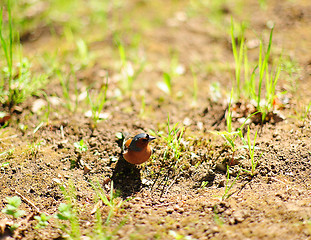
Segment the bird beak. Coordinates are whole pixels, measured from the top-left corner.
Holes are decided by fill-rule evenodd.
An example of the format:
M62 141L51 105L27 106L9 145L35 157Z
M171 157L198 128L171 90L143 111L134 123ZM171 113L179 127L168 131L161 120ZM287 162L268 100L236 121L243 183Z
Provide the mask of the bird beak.
M149 136L148 142L152 142L150 141L157 139L155 137L151 136Z

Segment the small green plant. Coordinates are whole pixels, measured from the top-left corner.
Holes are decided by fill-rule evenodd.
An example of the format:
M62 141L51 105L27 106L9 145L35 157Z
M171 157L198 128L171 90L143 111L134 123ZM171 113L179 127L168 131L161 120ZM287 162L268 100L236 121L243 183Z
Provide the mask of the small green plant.
M230 100L228 105L228 109L226 117L226 121L227 129L228 130L219 132L220 131L210 131L212 134L219 135L224 138L226 142L230 147L232 152L232 156L230 162L229 160L229 165L233 165L234 160L236 151L244 146L237 146L236 141L239 137L243 140L244 140L242 132L242 130L248 119L254 115L258 113L259 112L256 112L247 117L241 126L235 131L233 131L232 126L232 121L231 102L233 94L233 88L231 91L231 95Z
M67 190L64 186L60 186L61 189L64 195L67 202L68 203L60 203L59 207L58 208L58 212L55 216L55 218L64 221L60 225L61 230L68 234L69 235L71 239L81 239L80 225L79 223L78 212L76 202L76 196L75 192L76 192L75 188L72 182L70 182L68 187ZM70 225L70 229L68 229L68 224L67 226L66 221L69 221Z
M267 49L267 51L262 55L263 44L261 40L260 45L260 50L258 64L259 77L259 81L257 99L257 109L262 112L262 121L264 121L267 113L272 109L275 96L275 92L276 84L277 84L281 69L280 63L278 63L275 71L273 74L273 68L269 73L269 60L272 43L273 30L273 26L270 33L269 41ZM261 94L262 84L264 77L266 81L266 88L264 106L262 106L261 101Z
M176 232L177 231L170 230L169 233L170 237L171 236L176 240L196 240L196 239L190 236L191 235L185 236L181 234Z
M305 109L305 112L303 113L302 118L304 121L310 116L311 110L310 112L311 108L311 101Z
M145 99L146 101L145 96L145 91L142 91L141 98L141 104L140 111L139 115L142 116L143 116L145 115L146 105Z
M60 203L59 207L58 208L58 212L55 217L60 220L67 221L71 222L70 223L70 230L68 230L68 226L65 223L60 226L62 231L68 233L72 240L73 239L80 239L81 235L80 231L80 227L79 220L77 215L76 210L71 203Z
M258 62L256 66L252 69L248 60L247 48L245 44L245 39L244 34L246 27L245 23L242 23L240 27L240 34L238 40L239 45L236 44L235 35L235 30L233 20L231 22L231 32L230 30L232 45L232 49L235 61L235 81L234 88L235 86L236 97L238 100L243 97L256 102L256 109L262 113L262 122L264 122L267 114L273 107L273 102L275 98L275 90L281 71L281 61L278 60L275 67L270 65L270 55L272 43L273 32L274 28L272 26L270 33L268 45L266 51L264 51L264 46L262 41L260 41ZM263 86L265 86L264 98L262 98L262 94ZM244 84L242 84L242 74L244 71Z
M91 108L92 116L93 128L96 128L98 122L101 117L101 112L107 100L108 81L108 73L106 76L106 81L104 85L102 87L99 94L97 95L95 99L92 99L92 98L89 93L89 91L87 91L88 102Z
M78 152L83 153L81 152L86 152L88 148L86 144L84 142L82 138L79 142L75 142L74 145L75 148Z
M134 61L130 61L125 50L125 48L121 40L116 37L116 41L119 52L120 62L121 60L121 72L123 76L123 82L122 80L123 85L122 88L125 93L131 96L133 88L133 84L145 67L146 61L144 57L140 58L137 57Z
M81 67L87 67L85 66L89 65L91 58L88 48L88 47L85 41L81 38L76 40L76 44L78 53L78 57L77 58L80 63L81 61Z
M242 126L237 130L239 131L233 131L232 128L232 120L231 103L233 95L233 88L231 91L231 95L230 100L228 105L228 109L226 117L226 122L227 130L225 131L220 132L216 131L209 131L213 134L219 135L224 138L227 143L230 147L232 151L232 155L230 163L230 165L232 165L234 160L235 154L235 153L238 149L237 145L236 144L236 140L238 137L246 121L242 124Z
M171 96L172 96L173 91L172 90L173 84L173 80L174 78L183 74L185 70L184 69L183 64L182 66L179 62L178 54L177 53L173 51L171 58L170 66L169 70L164 72L162 76L163 77L163 81L157 82L157 87L165 93Z
M5 170L9 165L11 163L7 162L3 162L5 163L1 163L0 166L0 170L4 172L5 174ZM1 157L3 153L5 154L7 154L7 152L3 152L2 154L1 152L0 157Z
M11 1L9 0L7 1L8 19L8 27L9 33L8 40L6 40L6 36L4 35L3 22L3 7L1 7L0 14L0 35L1 45L4 53L7 66L6 70L8 77L6 82L3 77L1 84L1 90L4 91L4 87L6 86L8 87L9 95L10 97L12 94L12 89L13 67L13 26L12 22L11 5Z
M109 224L114 213L122 206L123 202L124 201L121 201L117 202L116 199L117 196L115 195L113 186L113 182L111 182L110 193L109 199L106 195L105 192L101 187L98 181L96 185L92 183L91 184L96 193L96 195L105 205L109 207L109 209L108 216L107 216L105 224L107 225ZM100 214L99 212L96 214Z
M215 222L218 226L222 226L224 223L220 216L219 215L217 210L217 206L215 205L213 209L214 215L213 217Z
M49 225L49 222L48 221L53 217L45 214L46 213L41 213L41 215L39 216L34 216L34 219L38 221L38 223L35 227L35 229L44 228Z
M258 0L259 4L262 9L265 9L267 4L266 0Z
M258 158L256 161L255 158L255 151L256 147L255 147L257 135L257 131L256 130L253 142L251 142L250 135L250 129L248 125L247 136L247 140L244 139L242 135L240 135L241 138L245 146L248 150L248 152L251 162L251 171L244 169L242 170L248 173L252 176L254 176L256 168L258 163ZM260 155L259 160L261 157Z
M34 157L36 157L36 156L38 153L40 149L43 142L42 140L36 143L33 143L29 145L30 154Z
M8 201L6 208L3 209L2 212L8 215L10 215L14 218L18 218L26 214L24 210L20 210L19 208L21 204L21 200L20 197L16 196L12 196L14 197L6 197L7 203Z
M4 53L6 63L6 67L1 68L0 83L0 102L8 105L10 108L25 101L27 98L33 94L45 84L47 80L47 76L43 74L38 76L33 76L31 72L31 65L28 59L22 56L22 51L21 46L19 43L19 33L13 33L12 5L11 1L7 0L8 22L8 36L5 35L5 30L3 26L3 6L0 10L0 41L2 49ZM19 55L17 55L19 60L14 66L13 62L14 60L13 51L13 45L14 39L17 43L17 46L19 46Z
M25 211L24 210L20 210L19 208L21 204L21 200L20 197L16 196L12 196L14 197L6 197L7 202L8 202L5 208L1 210L3 211L2 212L13 217L15 219L19 218L25 215ZM14 223L10 228L12 231L18 228L19 227L19 223Z
M223 201L229 198L234 192L229 193L232 188L238 179L240 174L240 173L239 171L236 177L233 182L229 185L230 176L230 172L229 174L230 167L227 164L227 176L226 180L225 191L221 198L222 202Z
M63 96L64 100L65 100L64 105L68 110L73 111L74 108L71 102L70 91L69 87L70 85L69 80L69 76L67 76L67 80L65 80L65 77L63 73L58 69L57 71L56 69L56 74L58 75L62 89Z
M231 19L231 32L230 30L231 35L232 49L234 57L235 63L235 78L236 82L235 87L236 91L237 99L240 99L241 91L241 73L242 69L243 57L245 54L244 49L244 38L245 26L246 28L245 23L242 23L240 29L241 29L240 32L238 40L239 44L239 51L236 44L236 43L234 27L233 19Z
M171 161L172 165L174 164L176 166L180 159L180 158L182 151L182 147L181 143L185 129L184 127L178 127L179 123L177 123L172 127L171 128L169 116L168 114L167 125L167 135L165 135L160 132L157 134L165 141L167 146L164 153L163 158L164 159L168 159L170 155L170 158L174 161Z
M170 74L166 72L164 72L163 75L163 81L161 82L157 82L157 84L158 88L164 92L165 93L169 95L171 95L172 91L172 79Z

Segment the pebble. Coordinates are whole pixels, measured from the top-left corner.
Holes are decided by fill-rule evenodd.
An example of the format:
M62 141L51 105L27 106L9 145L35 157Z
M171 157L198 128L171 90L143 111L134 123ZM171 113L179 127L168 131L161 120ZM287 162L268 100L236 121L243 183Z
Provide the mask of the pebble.
M174 212L174 209L170 207L166 209L166 212L170 214Z

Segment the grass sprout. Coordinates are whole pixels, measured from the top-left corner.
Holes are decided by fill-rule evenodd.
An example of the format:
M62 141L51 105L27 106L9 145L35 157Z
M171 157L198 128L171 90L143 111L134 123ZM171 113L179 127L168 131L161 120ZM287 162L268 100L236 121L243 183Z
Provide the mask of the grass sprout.
M229 198L234 192L230 192L230 191L238 179L240 174L240 173L239 171L233 182L229 185L230 175L229 171L230 167L228 165L227 167L227 176L226 180L225 191L221 198L222 202L223 201Z
M178 56L179 55L175 52L174 51L171 57L170 67L168 71L165 71L162 75L163 81L161 81L157 82L157 87L161 90L168 95L172 96L172 93L173 79L183 74L184 74L185 70L184 66L180 64Z
M85 67L90 63L91 57L89 52L88 47L85 41L81 38L76 40L76 43L78 54L77 60L78 58L81 63L81 67Z
M240 34L238 40L239 45L239 49L238 50L235 38L234 25L232 18L231 20L231 32L230 30L231 35L232 49L234 57L235 63L235 70L236 90L236 94L238 99L240 99L241 89L241 73L242 69L243 57L245 54L244 49L244 44L245 40L244 36L245 28L246 28L245 23L242 23L240 28L241 28Z
M258 61L255 67L251 69L248 57L247 48L245 44L245 37L244 35L246 28L245 22L240 25L240 34L238 40L238 46L235 39L235 30L233 20L231 20L231 27L230 32L232 44L232 49L235 61L235 91L237 99L239 99L243 97L256 102L256 109L262 113L262 120L264 123L267 113L273 109L273 102L275 98L275 90L281 71L281 57L274 65L270 63L270 56L272 44L272 40L274 27L271 28L268 45L266 50L264 50L264 45L262 39L259 44L259 54ZM244 71L244 83L242 83L242 74ZM262 92L265 85L265 90L264 95Z
M104 204L109 207L109 211L107 216L105 224L107 225L109 224L114 213L119 209L120 209L123 203L123 201L121 201L117 202L115 192L114 194L113 182L111 182L110 194L109 197L107 197L105 191L101 188L99 183L95 184L91 183L91 185L95 191L96 193L96 195L103 203ZM97 214L99 214L98 212Z
M247 137L246 141L241 135L241 138L244 144L244 147L248 149L248 153L251 161L251 171L244 169L242 170L248 173L252 176L256 175L255 174L256 168L258 163L258 159L256 161L255 158L255 149L256 149L255 145L256 145L257 132L256 130L253 142L251 141L250 136L250 129L248 125L247 133ZM261 153L261 155L259 158L260 159L262 155Z
M166 72L164 72L163 75L163 81L161 82L157 82L157 87L165 93L169 95L171 95L172 91L172 78L170 74Z
M96 128L98 122L101 117L101 112L107 100L108 81L108 72L106 76L106 81L104 85L102 87L99 93L96 97L97 98L92 98L89 92L88 90L87 92L88 102L91 108L92 115L93 127Z
M220 131L222 132L216 131L210 131L212 134L219 135L224 138L227 143L230 147L232 151L232 157L230 163L230 164L233 163L234 158L236 150L238 149L236 143L235 143L237 138L238 138L242 128L246 121L243 124L239 129L238 131L232 131L232 120L231 103L233 95L233 90L232 88L231 93L230 100L228 105L228 109L226 117L226 121L227 129L226 131Z
M1 82L1 87L3 90L6 85L8 87L9 95L10 96L12 95L12 91L11 87L12 85L13 71L13 26L12 22L11 5L11 1L9 0L7 1L8 21L8 25L9 35L7 40L6 41L6 36L4 35L3 20L3 7L1 7L0 14L0 37L2 49L4 53L7 66L8 79L5 82L4 78Z
M0 99L1 103L6 103L10 108L23 102L30 96L46 84L47 79L47 75L43 74L38 76L33 76L30 69L31 65L28 59L22 56L21 46L19 43L19 34L17 33L16 41L19 46L19 54L16 55L19 56L19 60L14 66L13 62L14 60L13 58L15 54L13 50L13 42L14 38L13 29L13 21L12 16L11 1L9 0L7 1L8 19L8 36L5 35L5 31L3 21L3 8L0 9L0 41L2 49L4 53L6 63L6 67L2 68L2 72L3 76L0 76L1 79L0 84Z
M174 124L171 128L169 116L168 114L167 125L167 135L165 135L160 132L158 134L166 143L167 146L164 152L163 159L172 159L172 165L176 166L179 161L180 161L180 157L182 152L182 140L185 129L184 127L178 127L179 123Z
M67 189L63 186L60 186L60 187L67 202L68 203L60 203L59 207L58 208L58 212L55 216L55 219L56 218L63 221L60 225L60 229L64 232L68 234L70 237L70 239L81 239L81 235L80 226L77 207L76 202L76 196L75 192L76 192L75 188L72 182L71 181ZM66 225L66 221L69 221L70 226Z
M123 78L123 82L122 80L123 85L122 88L123 90L126 94L131 96L133 88L133 84L145 67L146 61L144 57L141 58L137 57L135 61L131 61L129 60L126 52L125 47L122 43L122 41L117 39L116 41L117 43L121 65L121 71Z

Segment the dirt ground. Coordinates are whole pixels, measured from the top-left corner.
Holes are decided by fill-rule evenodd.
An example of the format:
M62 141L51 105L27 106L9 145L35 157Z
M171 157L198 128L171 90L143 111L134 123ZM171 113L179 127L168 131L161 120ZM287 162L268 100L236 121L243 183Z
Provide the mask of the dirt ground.
M115 201L124 203L115 212L109 225L104 230L113 235L113 239L311 239L311 118L306 115L305 108L311 100L311 4L307 1L296 1L271 1L265 10L259 8L257 1L246 1L244 15L232 16L238 20L249 19L251 28L258 33L264 33L264 39L268 38L270 29L266 25L270 22L275 23L273 46L276 53L284 52L288 57L296 60L300 70L292 79L297 90L292 89L284 74L277 87L278 92L287 91L288 103L276 113L284 119L279 122L269 122L263 125L251 124L251 137L258 130L256 158L260 160L254 177L242 172L237 176L239 167L250 169L250 161L245 151L239 150L235 155L241 157L236 165L231 167L229 185L237 179L230 192L231 196L222 200L226 187L226 164L230 159L231 151L220 137L210 134L211 130L226 130L225 120L219 120L226 108L223 95L215 102L209 86L213 82L219 82L224 91L229 91L234 67L229 34L197 17L179 20L180 9L163 23L144 32L141 41L148 56L149 66L140 74L138 84L134 83L133 95L122 99L112 98L117 83L112 78L108 91L108 100L103 111L108 114L108 119L100 121L94 130L89 118L85 116L85 110L73 113L52 102L49 120L40 125L42 114L33 111L33 106L39 98L45 100L44 96L32 97L22 104L22 111L15 111L8 126L0 130L0 164L9 162L8 166L2 167L0 174L0 210L6 206L5 197L18 195L23 198L21 209L25 210L27 216L32 213L38 216L38 211L51 215L55 214L60 203L67 201L59 185L73 186L82 234L86 236L92 232L95 219L94 209L96 202L96 195L90 183L98 181L109 195L111 179L119 196ZM176 168L163 161L166 144L159 136L151 143L154 152L149 162L137 167L126 163L121 156L121 150L116 133L127 132L132 136L138 133L153 131L165 131L168 113L171 124L178 123L186 127L182 143L181 159ZM179 62L187 68L174 87L174 98L168 98L154 85L162 76L161 66L163 57L170 55L173 47L179 54ZM96 81L102 77L101 68L108 68L110 76L116 76L106 51L111 40L107 38L91 44L91 50L103 55L101 61L86 69L78 70L76 75L81 85L93 84L94 88L101 85ZM31 217L16 235L6 231L0 239L65 239L54 218L45 229L35 229L36 221ZM23 45L28 55L35 55L54 41L52 36L44 32L35 39L25 41ZM193 106L191 97L192 75L189 65L197 60L210 64L197 75L199 88L197 105ZM52 79L45 90L47 96L61 96L62 86ZM89 149L80 154L73 145L82 139ZM223 10L225 18L230 22L232 4L226 3ZM145 89L145 114L141 114L141 88ZM132 9L133 15L142 12L148 15L155 14L152 9ZM99 206L104 222L109 210L108 206ZM257 35L251 31L246 34L247 41L253 40ZM240 127L240 122L234 121L234 128ZM250 55L258 53L256 48L250 51ZM6 215L0 211L0 219L5 219ZM230 68L232 72L220 70Z

